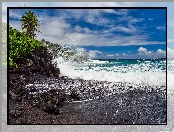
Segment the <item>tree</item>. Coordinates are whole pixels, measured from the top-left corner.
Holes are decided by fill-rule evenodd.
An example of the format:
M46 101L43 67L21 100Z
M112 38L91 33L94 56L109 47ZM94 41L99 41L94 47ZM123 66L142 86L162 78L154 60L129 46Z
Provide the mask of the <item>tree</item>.
M36 18L38 17L34 14L35 13L30 11L30 10L27 12L25 12L26 16L23 15L21 18L21 20L22 24L21 24L23 32L24 32L29 36L34 39L36 36L35 31L40 32L40 30L39 30L41 27L39 23L40 21Z

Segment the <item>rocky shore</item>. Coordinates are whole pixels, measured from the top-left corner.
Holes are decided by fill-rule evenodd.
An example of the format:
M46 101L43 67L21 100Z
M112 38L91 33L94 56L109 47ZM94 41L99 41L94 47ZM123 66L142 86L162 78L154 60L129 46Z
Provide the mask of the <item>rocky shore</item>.
M17 75L10 75L10 81L13 77L17 82L26 83L25 85L21 85L22 89L22 92L15 93L10 89L9 96L9 123L12 124L166 124L166 87L144 87L139 85L135 85L127 83L121 83L102 82L91 80L73 79L65 77L49 77L37 74L24 77ZM15 87L15 81L12 86Z
M8 114L8 123L11 124L166 124L167 119L166 110L166 86L156 87L158 86L147 86L139 85L123 82L112 82L91 80L75 79L69 78L65 76L60 76L60 70L54 67L51 63L52 56L44 48L39 51L33 51L30 55L18 60L19 68L9 69L8 92L8 107L9 105Z

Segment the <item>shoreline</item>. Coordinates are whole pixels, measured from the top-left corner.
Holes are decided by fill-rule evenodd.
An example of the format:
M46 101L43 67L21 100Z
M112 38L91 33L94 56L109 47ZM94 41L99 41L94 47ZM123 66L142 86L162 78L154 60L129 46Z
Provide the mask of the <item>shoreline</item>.
M21 85L24 89L27 84L31 84L37 81L40 81L49 84L48 88L52 85L53 89L47 89L49 91L44 91L41 93L36 94L39 90L30 85L30 91L22 89L24 93L14 96L10 93L9 106L9 124L166 124L166 87L160 88L149 88L135 87L135 85L127 87L124 85L116 86L114 93L111 93L110 88L107 87L111 85L111 83L104 81L100 81L77 79L73 79L65 77L51 77L49 78L43 75L38 75L34 74L30 76L24 76L22 81L27 83L22 85ZM19 77L20 75L15 76L15 78ZM13 74L10 74L12 79ZM45 84L41 86L46 87ZM89 89L85 89L88 87L89 85ZM87 101L83 101L86 99Z

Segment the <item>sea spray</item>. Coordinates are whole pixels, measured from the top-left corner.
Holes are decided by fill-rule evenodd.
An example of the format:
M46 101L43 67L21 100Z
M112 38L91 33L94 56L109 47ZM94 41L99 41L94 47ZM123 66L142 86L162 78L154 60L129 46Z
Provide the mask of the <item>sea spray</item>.
M82 63L78 63L70 61L63 61L63 58L60 64L60 58L58 58L53 61L57 63L57 67L60 68L61 74L63 76L67 76L75 79L79 78L87 80L96 80L100 81L117 82L125 82L144 85L155 86L166 86L166 62L163 60L128 60L99 60L92 60Z

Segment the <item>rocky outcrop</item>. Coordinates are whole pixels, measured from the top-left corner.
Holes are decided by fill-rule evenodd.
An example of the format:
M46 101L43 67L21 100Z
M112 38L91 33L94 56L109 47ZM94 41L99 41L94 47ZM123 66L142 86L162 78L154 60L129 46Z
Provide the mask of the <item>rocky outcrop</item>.
M29 54L22 58L19 58L14 61L18 64L18 68L10 68L8 72L9 72L9 83L8 87L9 103L9 115L10 119L13 118L17 118L23 116L24 111L34 108L38 108L47 113L54 114L59 114L60 112L60 108L62 107L64 99L63 94L64 93L59 90L55 90L49 91L39 95L31 95L27 93L24 87L25 85L29 84L34 83L35 79L35 76L39 75L39 78L46 77L59 77L60 72L59 68L57 68L52 64L52 60L53 58L52 54L47 51L47 48L39 48L41 49L36 49L34 50ZM31 92L35 91L34 87Z

